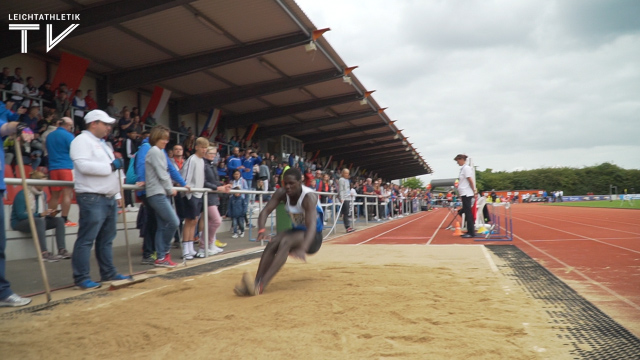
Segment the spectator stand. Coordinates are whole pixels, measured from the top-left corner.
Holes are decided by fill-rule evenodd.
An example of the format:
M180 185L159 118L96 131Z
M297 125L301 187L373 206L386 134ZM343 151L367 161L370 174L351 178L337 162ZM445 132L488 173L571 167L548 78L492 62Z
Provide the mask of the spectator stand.
M38 104L41 116L44 112L44 106L43 102L47 100L40 97L37 97L24 94L20 94L20 96L24 98L22 101L25 99L30 99L36 101ZM16 94L13 91L9 90L0 90L2 102L6 102L7 99L10 99L11 96ZM70 106L70 110L72 114L75 109L73 106ZM18 107L22 105L17 103ZM65 115L60 114L60 118L61 117Z

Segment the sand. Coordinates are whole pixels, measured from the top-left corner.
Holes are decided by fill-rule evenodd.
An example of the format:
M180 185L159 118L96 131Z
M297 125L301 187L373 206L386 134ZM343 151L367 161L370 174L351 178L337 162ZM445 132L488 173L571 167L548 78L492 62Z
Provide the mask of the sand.
M542 305L528 297L519 286L500 273L492 271L480 246L325 246L306 263L289 261L262 296L239 298L231 291L245 270L257 270L257 261L199 276L172 280L154 279L92 299L58 306L38 313L0 319L0 358L5 359L158 359L165 356L171 359L566 359L572 358L550 327Z

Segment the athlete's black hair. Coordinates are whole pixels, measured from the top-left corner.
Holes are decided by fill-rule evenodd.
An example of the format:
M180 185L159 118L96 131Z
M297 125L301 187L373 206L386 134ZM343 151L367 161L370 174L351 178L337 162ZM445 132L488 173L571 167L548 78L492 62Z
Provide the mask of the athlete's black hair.
M289 168L284 174L284 176L294 176L294 177L297 181L301 181L302 179L302 175L299 169L295 168Z

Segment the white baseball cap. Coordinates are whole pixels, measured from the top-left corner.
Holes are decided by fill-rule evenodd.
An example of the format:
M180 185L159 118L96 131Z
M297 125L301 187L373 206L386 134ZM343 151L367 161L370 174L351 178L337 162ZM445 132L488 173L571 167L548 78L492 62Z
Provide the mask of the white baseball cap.
M93 110L89 112L84 116L84 121L88 124L94 121L100 121L109 124L113 124L116 120L108 115L107 113L101 110Z

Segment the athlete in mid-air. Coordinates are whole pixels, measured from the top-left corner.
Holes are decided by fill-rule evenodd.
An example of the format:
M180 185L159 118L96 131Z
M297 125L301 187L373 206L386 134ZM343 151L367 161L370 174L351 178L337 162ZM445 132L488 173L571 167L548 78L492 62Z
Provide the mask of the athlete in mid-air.
M286 261L289 255L304 261L306 260L306 254L314 254L319 250L322 244L322 209L319 204L318 197L314 194L312 189L302 185L302 174L298 169L292 168L284 173L284 187L277 190L261 212L258 218L258 234L257 241L264 240L270 241L263 252L255 279L248 273L244 274L241 283L234 288L234 292L239 296L261 294ZM266 232L265 225L269 214L274 211L280 202L284 202L286 210L292 221L293 228L278 234L270 240Z

